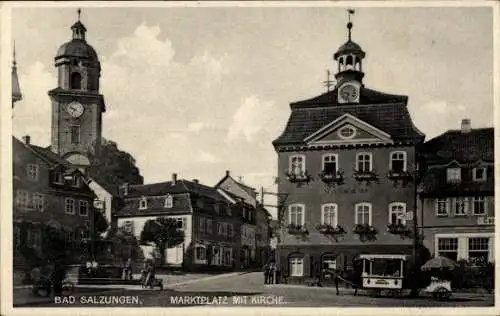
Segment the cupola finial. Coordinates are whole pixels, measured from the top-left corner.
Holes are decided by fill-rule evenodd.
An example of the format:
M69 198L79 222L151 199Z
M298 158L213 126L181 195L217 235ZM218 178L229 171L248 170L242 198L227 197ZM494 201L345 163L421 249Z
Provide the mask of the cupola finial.
M354 9L349 9L347 10L348 14L348 21L347 25L348 33L348 41L351 41L351 30L353 26L353 23L351 21L351 15L354 15L355 11Z
M77 13L78 17L78 21L80 21L81 12L81 8L78 8Z

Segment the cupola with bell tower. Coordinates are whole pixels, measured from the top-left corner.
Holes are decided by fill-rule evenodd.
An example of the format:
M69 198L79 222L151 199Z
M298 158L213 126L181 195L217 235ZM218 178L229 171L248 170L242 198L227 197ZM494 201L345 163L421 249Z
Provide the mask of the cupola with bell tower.
M87 154L91 148L95 146L101 138L102 130L102 114L105 110L104 97L99 93L101 68L97 53L92 46L87 43L86 36L87 29L79 18L82 10L78 9L78 20L71 27L72 39L59 47L55 59L55 66L58 72L58 87L48 92L52 102L52 131L51 150L76 165L84 166L89 164Z
M352 32L353 24L351 21L351 15L354 14L354 10L348 10L349 20L347 24L348 36L347 42L342 45L333 56L335 61L337 62L337 72L335 76L337 83L336 87L338 92L338 103L359 103L360 89L363 85L362 81L364 77L364 74L362 70L362 63L365 56L365 53L358 44L352 41Z

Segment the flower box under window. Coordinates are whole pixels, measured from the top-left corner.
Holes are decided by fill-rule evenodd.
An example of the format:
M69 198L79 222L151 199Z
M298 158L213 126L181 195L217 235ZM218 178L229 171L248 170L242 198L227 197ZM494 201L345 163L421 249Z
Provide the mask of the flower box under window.
M399 223L392 223L387 226L387 231L392 234L397 235L405 236L410 237L412 232L410 228L407 225Z
M410 172L406 171L398 170L390 170L387 175L388 178L392 180L403 180L408 181L413 179L413 178Z
M358 224L353 228L353 233L359 235L361 241L369 240L375 240L378 232L372 225L366 224Z
M293 172L287 171L286 174L287 180L293 183L304 182L308 182L311 180L311 176L306 172L308 171Z
M372 181L377 179L377 174L373 171L361 171L355 170L354 174L354 178L358 181Z
M299 225L291 224L287 226L288 232L288 233L292 235L301 235L308 234L308 230L307 229L304 225Z
M346 233L343 227L338 225L336 226L329 225L325 224L322 224L317 227L319 232L326 235L341 235Z
M322 181L326 183L342 183L344 179L342 171L327 171L323 170L319 175Z

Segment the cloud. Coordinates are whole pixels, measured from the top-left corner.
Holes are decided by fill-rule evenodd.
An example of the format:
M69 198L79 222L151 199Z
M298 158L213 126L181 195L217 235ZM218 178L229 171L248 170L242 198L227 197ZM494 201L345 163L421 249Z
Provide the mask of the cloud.
M208 152L201 150L199 156L198 155L199 159L200 162L213 163L217 163L221 161L219 158Z
M409 109L412 118L415 124L420 130L426 134L426 139L432 138L450 129L459 129L462 118L470 117L471 114L464 105L458 104L451 104L443 100L432 100L417 108L410 106Z
M13 112L13 134L19 138L25 135L30 135L33 142L44 147L50 145L51 115L52 109L50 99L46 92L56 87L57 79L39 60L24 69L21 66L18 70L21 92L23 96L23 100L16 103Z
M242 101L240 106L235 113L227 135L229 141L235 140L239 137L243 137L248 141L253 141L258 132L265 128L269 127L272 119L272 110L275 105L271 102L262 100L255 96L251 96L246 98Z

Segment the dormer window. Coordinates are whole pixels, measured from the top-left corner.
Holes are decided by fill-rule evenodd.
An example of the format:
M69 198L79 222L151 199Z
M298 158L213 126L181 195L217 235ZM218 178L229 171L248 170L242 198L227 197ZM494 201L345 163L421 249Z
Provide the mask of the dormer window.
M72 177L72 180L71 185L74 187L79 187L80 185L80 180L79 176L76 175Z
M140 210L144 210L147 209L147 200L144 196L139 202L139 208Z
M63 184L63 176L61 172L57 171L53 172L53 182L56 184Z
M164 207L167 208L172 208L173 206L173 197L169 195L165 198L165 203Z
M486 168L481 167L479 168L474 168L473 171L473 180L478 182L485 181L486 181L487 176L487 172Z
M448 168L447 171L447 182L450 183L459 183L461 180L461 169L459 168Z

